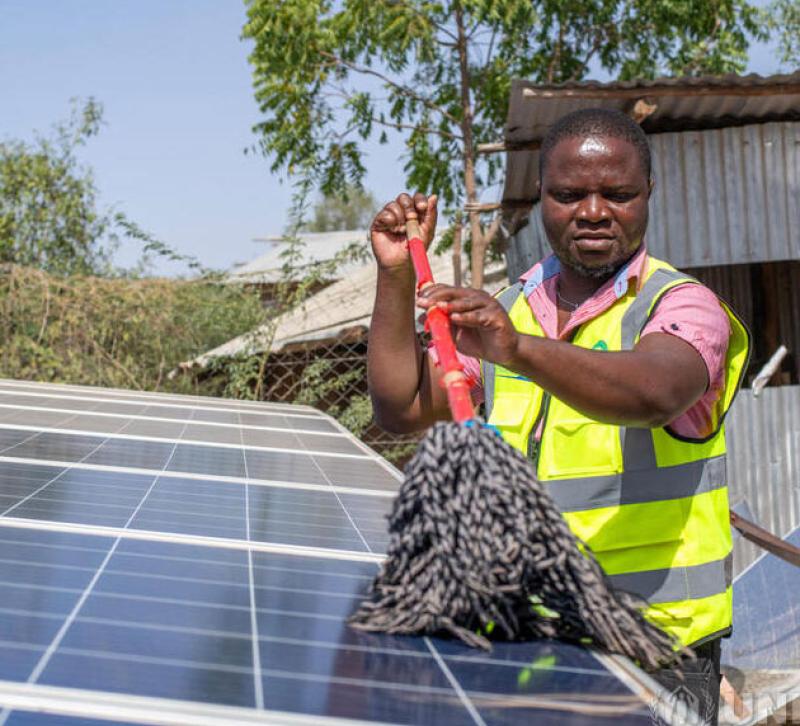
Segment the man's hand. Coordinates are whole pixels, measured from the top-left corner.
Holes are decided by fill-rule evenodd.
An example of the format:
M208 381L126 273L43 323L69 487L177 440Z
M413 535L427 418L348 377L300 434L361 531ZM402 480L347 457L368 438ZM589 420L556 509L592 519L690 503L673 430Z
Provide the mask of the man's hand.
M435 234L437 218L437 196L433 195L426 198L424 194L417 192L412 199L408 193L402 193L394 200L385 205L381 211L374 218L370 228L370 235L373 251L380 268L387 270L407 268L411 270L405 227L408 211L416 211L424 243L429 246Z
M449 314L456 346L461 353L504 366L508 365L516 356L520 337L506 312L496 299L484 291L470 288L458 288L439 284L426 287L417 298L417 305L426 310L434 306L439 307Z

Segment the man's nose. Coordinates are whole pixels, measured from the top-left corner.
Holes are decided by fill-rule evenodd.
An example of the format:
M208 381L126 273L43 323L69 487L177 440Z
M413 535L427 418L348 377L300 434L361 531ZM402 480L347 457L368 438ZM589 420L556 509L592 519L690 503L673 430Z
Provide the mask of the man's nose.
M610 220L610 212L601 194L588 194L583 200L577 211L577 217L579 221L596 224Z

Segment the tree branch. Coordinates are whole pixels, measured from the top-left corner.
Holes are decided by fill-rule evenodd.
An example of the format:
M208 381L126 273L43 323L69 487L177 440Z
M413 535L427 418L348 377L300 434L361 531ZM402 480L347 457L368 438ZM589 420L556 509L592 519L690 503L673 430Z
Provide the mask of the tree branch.
M463 142L463 136L459 134L453 133L430 127L383 120L378 117L372 116L371 120L376 123L396 130L407 129L438 135L442 137Z
M329 59L338 64L348 68L358 73L375 77L381 80L401 93L420 102L427 107L439 113L456 125L459 125L460 121L445 109L403 85L397 83L387 76L373 69L359 65L343 59L333 54L319 50L319 54Z
M574 71L565 82L580 80L587 69L588 65L592 58L600 49L606 40L602 34L599 31L595 36L592 46L585 57L580 63L579 68Z

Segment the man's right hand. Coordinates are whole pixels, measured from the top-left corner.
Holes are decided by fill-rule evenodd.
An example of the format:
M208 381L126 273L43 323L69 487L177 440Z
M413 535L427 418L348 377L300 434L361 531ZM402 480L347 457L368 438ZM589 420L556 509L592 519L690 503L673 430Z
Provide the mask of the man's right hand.
M370 229L370 235L373 252L380 268L387 270L411 269L405 226L409 211L416 211L423 239L427 248L434 237L437 219L437 196L433 195L426 198L424 194L417 192L413 198L407 193L402 193L394 200L386 204L373 220Z

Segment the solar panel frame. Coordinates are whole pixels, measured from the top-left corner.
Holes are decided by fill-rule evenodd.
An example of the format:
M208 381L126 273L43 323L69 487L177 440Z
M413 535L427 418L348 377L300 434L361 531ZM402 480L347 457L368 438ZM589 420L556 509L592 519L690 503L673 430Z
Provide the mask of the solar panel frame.
M131 691L115 695L109 691L98 693L84 682L66 687L54 675L51 682L33 684L38 706L45 704L55 714L53 723L66 723L82 714L72 699L89 698L106 702L105 710L91 712L94 718L112 714L121 719L127 707L132 723L154 723L154 703L158 703L162 713L172 713L177 720L192 711L192 723L268 722L303 723L339 723L337 713L347 713L344 722L355 723L359 717L351 705L361 703L371 724L376 718L408 720L410 711L427 723L456 723L485 724L521 722L534 716L538 723L581 723L589 718L580 715L580 710L596 706L603 699L597 694L588 700L585 695L597 687L606 696L614 692L630 701L623 707L613 702L605 707L615 712L614 719L623 723L651 723L650 712L643 698L660 691L653 681L623 660L612 658L561 644L497 645L491 657L469 650L457 643L426 638L404 638L359 634L344 626L344 619L361 596L368 577L362 577L361 590L352 593L347 605L335 610L334 621L319 614L307 619L313 624L318 638L333 621L342 640L336 647L353 653L381 653L380 659L367 660L367 666L350 654L339 664L331 664L325 676L335 687L325 713L318 707L315 712L297 713L298 705L290 700L299 674L290 677L284 672L287 663L293 662L288 654L303 646L302 638L281 656L263 648L262 633L273 645L277 638L288 639L282 632L284 620L279 626L273 622L275 607L268 607L274 595L275 562L282 562L280 598L292 597L285 588L299 575L289 575L284 562L291 561L296 569L312 564L317 568L306 584L329 577L344 568L361 568L372 573L386 545L385 516L401 479L400 473L351 436L338 422L318 412L282 406L210 401L197 397L190 398L81 387L32 384L0 381L0 422L10 423L7 406L17 405L21 411L38 393L48 406L37 406L43 430L55 428L53 421L79 400L83 409L79 415L88 416L102 408L127 407L137 419L127 419L120 413L120 430L109 436L97 435L90 437L69 433L39 432L0 428L0 467L4 481L12 482L0 502L0 545L13 533L18 537L78 538L83 544L64 548L65 558L92 548L84 546L86 536L98 543L111 543L108 554L92 576L92 584L104 586L112 574L130 587L149 579L161 584L154 592L190 593L190 588L213 586L193 581L205 578L173 572L158 579L153 572L121 576L108 569L109 562L130 562L136 556L131 551L151 549L150 564L155 570L169 561L164 553L170 548L200 548L208 558L237 557L240 563L246 560L250 628L253 684L253 708L236 710L240 706L216 703L202 705L194 700L170 698L164 703L158 694ZM38 681L56 654L63 678L87 671L87 662L80 668L68 658L73 651L60 650L63 640L99 637L100 629L92 634L91 619L84 624L81 609L93 595L88 587L78 605L60 625L61 640L49 643L50 661L37 664L28 680ZM543 647L572 663L583 662L588 666L558 666L538 671L535 675L567 673L570 679L552 681L567 691L582 689L585 696L577 705L561 693L547 696L547 678L538 682L539 694L521 693L519 683L509 676L522 668L531 670L531 660ZM0 723L25 723L25 703L21 689L4 679L0 671L0 703L6 707ZM208 431L223 431L214 424L226 423L228 427L223 442L183 443L187 427L195 426L194 416L214 416L225 413L227 421L204 421ZM295 434L300 446L296 451L278 451L286 447L258 447L255 442L261 432L267 440L272 428ZM134 428L131 438L112 438L134 420L146 422L151 412L156 424L149 429L163 436L138 435L146 426ZM107 508L96 524L76 522L76 516L63 512L77 512L92 505ZM371 678L362 682L337 675L336 668L347 670L360 662ZM307 530L314 530L312 539L298 540L285 528L287 522L304 523ZM413 688L386 685L390 681L380 681L381 668L407 679ZM329 430L321 436L295 426L311 420L325 422ZM415 666L404 671L389 661L414 651ZM429 664L433 686L419 687L422 662ZM272 471L287 472L279 466L295 466L287 480L261 478ZM348 451L319 451L308 444L319 446L323 438ZM46 448L56 446L65 459L41 459ZM265 416L281 416L281 427L259 426ZM366 636L372 645L360 651L351 640ZM150 670L159 658L165 662L164 653L159 655L139 653L142 658L156 658L147 662ZM0 546L0 588L5 587L1 568L16 566L4 561ZM210 534L214 517L225 523L220 529L219 536ZM192 647L191 638L174 645L175 652ZM216 458L219 472L237 471L234 475L227 473L209 474L208 469ZM219 568L207 563L197 572L221 573ZM418 694L410 701L406 694L397 704L393 700L398 692ZM232 464L233 459L222 451L240 452L240 464ZM238 448L230 435L230 428L238 428L240 440ZM313 662L314 652L301 661L308 667L322 667ZM226 671L229 675L246 666L239 660ZM81 571L70 569L73 565L61 563L64 576ZM279 664L282 668L263 668L262 658ZM44 507L39 516L23 517L14 514L37 514L32 504ZM356 533L344 539L326 535L347 531ZM98 668L92 671L99 678L114 670ZM130 674L134 672L133 659L122 659ZM166 641L149 643L151 648L166 648ZM126 460L117 445L134 452ZM297 461L311 462L314 466L297 469ZM265 691L273 695L272 708L264 700ZM510 698L516 699L511 709L501 705ZM15 486L21 492L16 501L11 493ZM13 456L15 447L18 453L31 453L35 456ZM166 436L178 427L182 427L179 435ZM108 524L109 512L114 512L114 524ZM304 677L314 682L313 672L306 672ZM139 466L127 466L120 461L137 462ZM185 473L179 469L191 467L199 470ZM0 627L5 612L0 603ZM107 635L112 624L103 621ZM70 630L75 622L81 623L80 629ZM228 658L236 654L222 649ZM54 512L61 513L62 519L55 519ZM188 571L190 565L183 561L183 567ZM341 446L341 440L348 442L348 447ZM175 463L179 470L169 470ZM72 649L83 651L73 643Z

